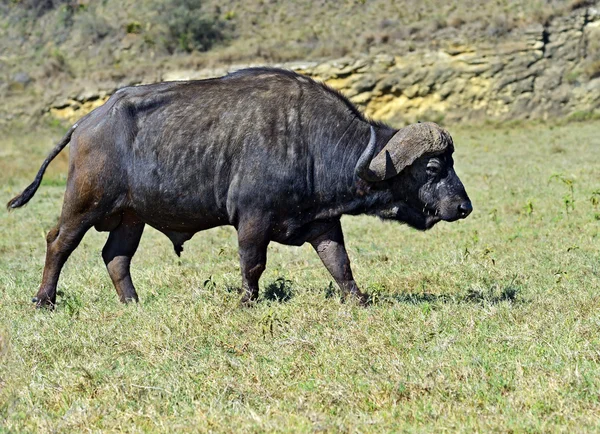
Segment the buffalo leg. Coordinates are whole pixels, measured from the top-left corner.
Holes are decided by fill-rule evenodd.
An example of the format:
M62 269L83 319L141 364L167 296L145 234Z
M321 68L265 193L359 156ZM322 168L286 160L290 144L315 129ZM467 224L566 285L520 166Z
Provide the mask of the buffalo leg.
M238 227L238 238L240 262L242 275L242 289L243 295L241 301L242 304L246 304L256 300L259 294L259 280L266 267L268 240L263 231L258 228L259 224L249 224Z
M316 251L325 266L335 280L342 291L344 297L350 294L357 298L363 305L367 300L367 296L360 291L353 277L348 256L345 247L341 225L338 221L331 229L314 239L310 241L311 244Z
M61 221L58 226L49 231L46 238L47 244L46 258L41 285L36 295L32 300L36 305L36 307L48 307L53 308L56 302L56 292L58 280L63 266L71 254L79 244L84 235L92 225L81 221L80 219L64 219L61 215Z
M131 278L130 271L130 266L131 260L137 249L144 229L144 223L131 217L124 216L119 226L110 232L108 239L102 251L102 256L107 268L109 274L118 294L120 301L125 303L139 300Z

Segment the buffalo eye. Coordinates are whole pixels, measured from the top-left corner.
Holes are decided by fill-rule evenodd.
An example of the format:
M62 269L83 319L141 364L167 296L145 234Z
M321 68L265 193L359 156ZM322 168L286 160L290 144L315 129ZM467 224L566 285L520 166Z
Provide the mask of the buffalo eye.
M441 173L442 169L442 165L440 161L436 159L433 159L428 162L426 169L427 174L432 177L436 177L437 176Z

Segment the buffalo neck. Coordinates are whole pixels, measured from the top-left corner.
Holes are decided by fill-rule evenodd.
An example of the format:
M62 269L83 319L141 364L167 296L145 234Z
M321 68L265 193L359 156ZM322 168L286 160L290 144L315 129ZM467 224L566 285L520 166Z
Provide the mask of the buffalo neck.
M314 151L315 159L313 167L314 191L315 195L321 199L321 208L318 213L319 218L328 218L338 217L344 214L354 215L368 213L392 201L392 195L387 191L372 188L372 184L358 177L355 172L356 164L367 146L371 135L371 125L376 131L376 154L380 151L394 134L396 130L386 125L367 121L355 117L348 126L342 125L332 130L328 137L326 146L315 147Z

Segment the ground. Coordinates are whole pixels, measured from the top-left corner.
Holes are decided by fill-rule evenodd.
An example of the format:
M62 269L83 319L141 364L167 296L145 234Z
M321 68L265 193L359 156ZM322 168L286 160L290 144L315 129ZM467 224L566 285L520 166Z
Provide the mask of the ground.
M59 286L58 308L53 312L34 309L30 301L40 281L45 247L44 237L59 215L66 176L66 154L53 163L37 195L26 208L0 216L0 432L126 431L131 432L276 432L515 431L519 432L594 431L600 429L600 122L562 124L515 124L468 127L446 126L454 136L456 169L472 199L475 211L466 221L442 223L426 233L367 217L344 218L343 225L357 282L372 295L373 304L366 308L340 300L338 291L310 247L292 248L272 244L259 302L252 308L238 307L240 278L234 230L221 228L198 234L186 246L181 259L177 258L167 237L147 228L132 268L141 304L120 305L99 253L107 235L90 231L65 268ZM64 131L47 126L34 131L16 125L0 134L0 197L6 202L30 182L46 154Z

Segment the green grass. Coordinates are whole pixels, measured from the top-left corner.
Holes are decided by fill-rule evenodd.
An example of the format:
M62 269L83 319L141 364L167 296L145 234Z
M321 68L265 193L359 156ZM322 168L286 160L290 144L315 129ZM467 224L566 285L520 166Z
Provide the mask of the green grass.
M99 254L107 235L91 231L66 265L59 286L58 308L53 312L34 310L29 301L40 281L45 247L44 235L58 218L63 192L64 159L50 171L48 181L26 208L0 217L0 432L144 431L257 432L273 431L324 432L490 432L600 431L600 191L600 122L596 121L558 126L526 124L470 128L449 126L457 147L456 166L476 209L466 221L440 224L426 234L368 217L344 218L343 225L357 281L376 301L368 308L342 302L328 275L308 245L297 249L272 244L259 303L253 308L238 308L239 269L234 231L226 227L200 233L186 245L181 260L174 255L169 241L155 230L147 229L133 264L133 274L141 299L140 305L120 305ZM13 130L0 136L0 189L4 202L28 184L60 132Z

